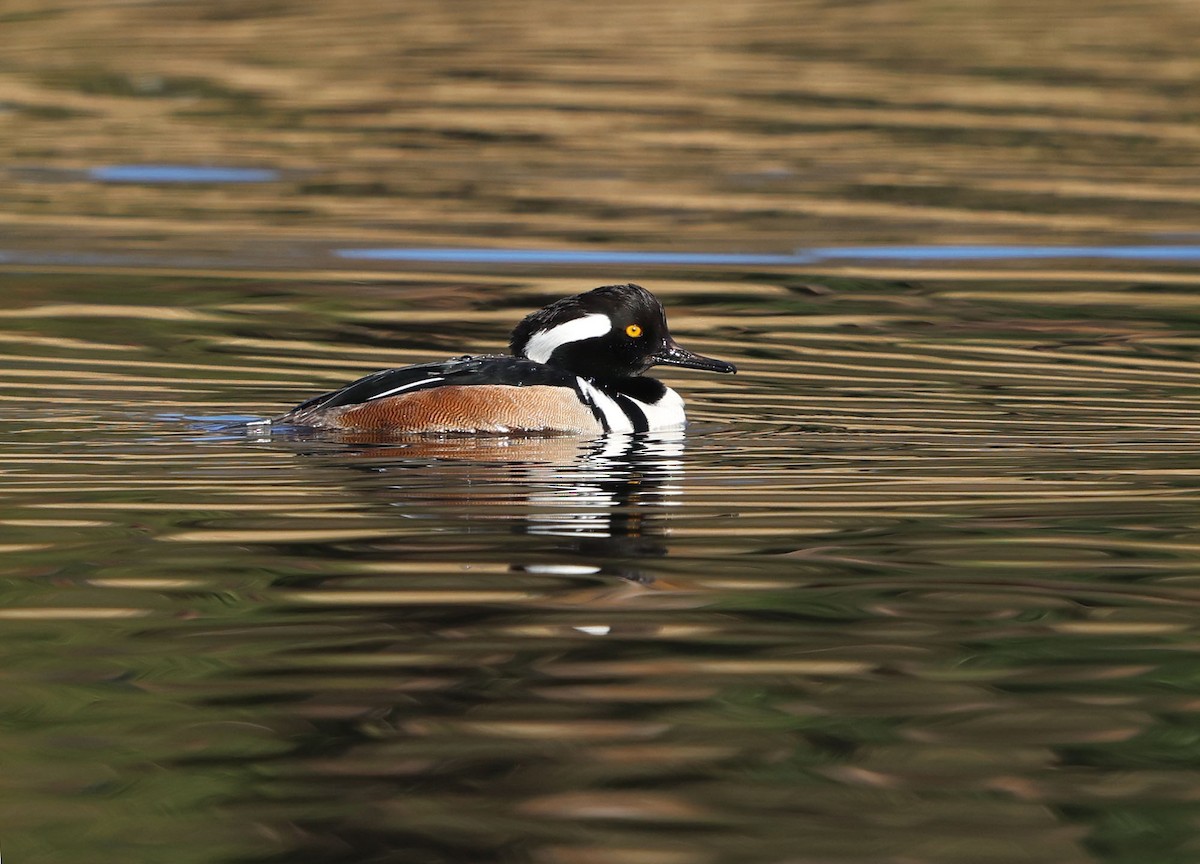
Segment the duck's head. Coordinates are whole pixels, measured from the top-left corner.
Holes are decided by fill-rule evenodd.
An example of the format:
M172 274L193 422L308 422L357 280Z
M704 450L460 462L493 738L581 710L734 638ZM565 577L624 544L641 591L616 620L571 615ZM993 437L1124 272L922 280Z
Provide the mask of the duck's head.
M613 379L640 376L654 365L669 365L725 373L737 372L733 364L695 354L677 345L671 337L662 305L650 292L638 285L631 283L605 286L557 301L525 318L513 331L509 345L514 355L561 368L581 377L596 379Z

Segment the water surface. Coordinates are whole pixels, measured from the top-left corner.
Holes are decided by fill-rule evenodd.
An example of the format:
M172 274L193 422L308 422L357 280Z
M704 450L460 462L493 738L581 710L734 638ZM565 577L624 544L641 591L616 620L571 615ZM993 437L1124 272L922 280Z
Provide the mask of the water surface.
M1190 363L1196 340L1191 300L1171 290L986 282L832 284L790 289L765 279L661 281L679 340L740 364L737 378L674 374L696 421L684 437L401 440L241 434L219 415L264 416L377 365L499 347L508 323L560 283L447 285L414 276L364 289L329 283L120 277L122 304L106 277L12 275L4 311L4 649L7 787L31 860L146 860L181 842L196 860L701 860L801 860L883 860L902 851L926 861L1130 860L1148 833L1167 851L1187 844L1196 777L1189 730L1194 706L1199 405Z
M19 862L667 864L1193 862L1197 850L1200 528L1195 82L1196 20L1181 4L1007 4L994 10L896 0L864 4L690 3L684 11L620 3L572 12L542 3L368 3L20 4L0 15L0 110L13 130L0 144L0 718L0 849ZM239 426L382 367L502 349L513 323L552 298L631 279L659 293L681 344L738 363L737 377L666 371L694 421L684 436L388 440L356 435L266 434Z

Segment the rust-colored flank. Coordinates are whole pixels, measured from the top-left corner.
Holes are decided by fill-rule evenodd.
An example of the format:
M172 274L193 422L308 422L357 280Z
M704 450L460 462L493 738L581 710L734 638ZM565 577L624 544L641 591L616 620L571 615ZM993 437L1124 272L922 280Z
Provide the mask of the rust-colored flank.
M598 434L603 431L591 410L566 388L546 386L473 385L469 386L443 386L332 409L307 422L329 428L420 433L489 432L499 433L525 431Z

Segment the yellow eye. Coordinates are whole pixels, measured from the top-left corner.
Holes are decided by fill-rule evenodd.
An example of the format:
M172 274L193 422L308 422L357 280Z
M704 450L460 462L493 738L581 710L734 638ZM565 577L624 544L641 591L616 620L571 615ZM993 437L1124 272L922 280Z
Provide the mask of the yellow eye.
M637 338L641 336L643 332L642 326L635 324L631 324L625 328L625 331L628 336L633 338Z

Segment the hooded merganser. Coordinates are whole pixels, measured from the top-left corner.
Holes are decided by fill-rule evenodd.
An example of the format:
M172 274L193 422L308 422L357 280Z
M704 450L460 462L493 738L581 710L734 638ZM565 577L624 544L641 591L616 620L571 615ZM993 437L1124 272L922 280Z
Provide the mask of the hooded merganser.
M471 356L377 372L338 390L309 399L273 422L299 426L399 433L494 433L527 432L586 434L667 430L686 425L683 402L677 393L653 378L641 377L650 367L661 364L726 373L736 372L734 364L698 355L679 347L671 337L662 305L649 291L633 283L606 286L560 300L526 317L512 332L509 355Z

